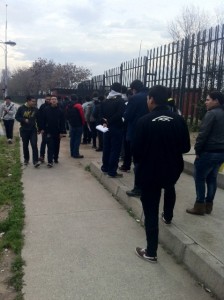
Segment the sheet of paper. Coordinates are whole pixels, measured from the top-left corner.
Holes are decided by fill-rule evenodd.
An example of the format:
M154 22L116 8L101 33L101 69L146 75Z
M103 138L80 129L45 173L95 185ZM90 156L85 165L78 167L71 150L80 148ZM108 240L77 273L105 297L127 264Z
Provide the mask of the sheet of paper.
M101 126L103 125L98 125L97 124L96 129L104 133L108 131L109 129L106 127Z

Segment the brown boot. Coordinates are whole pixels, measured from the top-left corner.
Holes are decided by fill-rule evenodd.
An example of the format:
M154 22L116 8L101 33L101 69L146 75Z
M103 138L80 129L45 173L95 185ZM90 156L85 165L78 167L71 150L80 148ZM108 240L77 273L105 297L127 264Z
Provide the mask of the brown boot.
M199 203L195 202L194 207L191 209L186 209L186 212L190 214L199 215L204 215L205 213L205 204L203 203Z
M205 204L205 212L206 214L210 214L212 211L213 207L213 203L211 202L209 202Z

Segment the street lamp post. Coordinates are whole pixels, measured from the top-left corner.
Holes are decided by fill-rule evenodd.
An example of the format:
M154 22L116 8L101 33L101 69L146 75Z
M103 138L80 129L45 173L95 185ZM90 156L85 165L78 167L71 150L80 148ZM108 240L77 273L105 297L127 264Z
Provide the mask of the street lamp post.
M10 46L15 46L16 44L15 42L8 40L7 39L7 9L8 5L6 3L6 13L5 30L5 41L1 41L0 39L0 43L4 44L5 46L4 50L5 52L5 66L4 83L4 97L6 97L8 93L8 76L7 59L7 48L8 44Z
M8 93L8 74L7 59L7 47L8 45L13 46L17 45L16 44L15 42L8 40L10 41L4 41L6 42L0 41L0 43L1 43L5 45L5 50L4 48L5 54L5 65L4 80L4 97L6 97Z

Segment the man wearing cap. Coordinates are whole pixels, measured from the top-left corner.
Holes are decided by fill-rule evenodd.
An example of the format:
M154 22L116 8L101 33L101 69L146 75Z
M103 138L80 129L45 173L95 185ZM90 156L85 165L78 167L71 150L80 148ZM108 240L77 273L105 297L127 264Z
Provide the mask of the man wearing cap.
M205 103L207 111L202 121L195 146L196 158L194 164L194 175L196 191L196 200L193 209L187 209L186 212L190 214L198 215L211 214L213 207L213 202L217 187L217 177L219 168L224 161L224 97L223 93L216 91L208 93ZM205 193L205 184L207 187L207 196Z
M14 118L15 120L16 109L15 104L11 102L11 97L7 96L5 98L5 102L1 105L0 110L0 117L3 121L5 129L7 139L9 144L13 143L12 142L13 136Z

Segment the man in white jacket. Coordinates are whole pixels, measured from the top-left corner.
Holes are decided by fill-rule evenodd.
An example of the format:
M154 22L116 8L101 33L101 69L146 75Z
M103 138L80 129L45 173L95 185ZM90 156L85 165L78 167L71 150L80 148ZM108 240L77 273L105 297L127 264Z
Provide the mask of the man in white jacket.
M11 98L12 97L6 96L5 98L5 102L1 105L0 110L0 117L4 124L6 135L9 144L13 143L12 142L13 136L13 132L14 122L16 111L16 107L14 103L12 103Z

